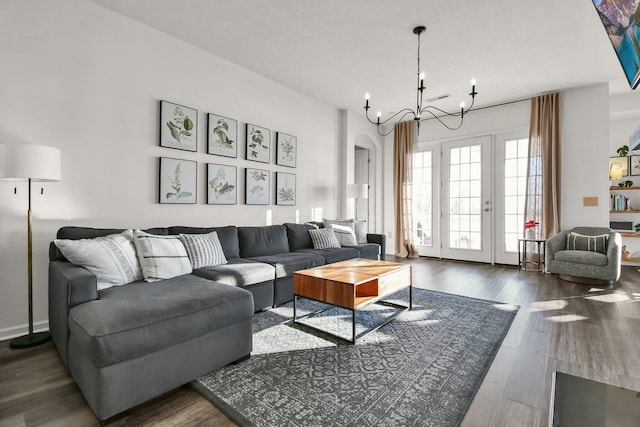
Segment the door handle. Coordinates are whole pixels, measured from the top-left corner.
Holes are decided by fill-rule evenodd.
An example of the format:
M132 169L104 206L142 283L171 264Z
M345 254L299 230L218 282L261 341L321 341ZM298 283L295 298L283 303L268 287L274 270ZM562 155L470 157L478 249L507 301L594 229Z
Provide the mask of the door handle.
M489 208L485 208L484 210L483 208L483 211L488 212L492 209Z

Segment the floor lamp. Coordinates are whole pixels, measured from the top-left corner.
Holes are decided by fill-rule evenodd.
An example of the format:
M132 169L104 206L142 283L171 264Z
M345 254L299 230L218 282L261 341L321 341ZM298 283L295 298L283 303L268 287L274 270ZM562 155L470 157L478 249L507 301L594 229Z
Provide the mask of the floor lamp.
M347 198L355 198L355 220L358 221L358 207L359 199L368 199L368 184L347 184Z
M10 349L27 348L39 345L49 340L50 336L49 332L33 333L33 300L32 289L33 285L32 248L32 222L31 199L31 182L47 182L60 180L60 149L45 146L24 144L12 145L6 145L0 145L0 178L28 181L27 239L28 281L28 334L14 339L10 341Z

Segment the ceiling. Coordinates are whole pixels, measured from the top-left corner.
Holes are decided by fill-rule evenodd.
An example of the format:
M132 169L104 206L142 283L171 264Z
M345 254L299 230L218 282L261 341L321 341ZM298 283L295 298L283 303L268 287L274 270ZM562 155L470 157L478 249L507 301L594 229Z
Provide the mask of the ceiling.
M422 36L421 63L427 77L425 99L449 93L450 98L435 102L435 106L456 111L460 101L468 97L471 77L477 78L477 106L485 106L568 88L610 82L611 94L631 92L591 0L316 0L89 0L100 5L190 43L234 63L337 107L363 113L364 92L370 92L373 115L379 108L384 114L415 105L417 37L411 32L416 25L425 25L428 30Z

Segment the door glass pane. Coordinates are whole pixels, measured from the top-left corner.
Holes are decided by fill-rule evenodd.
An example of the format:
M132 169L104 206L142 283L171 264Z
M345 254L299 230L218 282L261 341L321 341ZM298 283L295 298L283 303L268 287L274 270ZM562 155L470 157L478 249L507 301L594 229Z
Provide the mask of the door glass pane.
M481 145L471 145L450 149L449 164L449 178L450 182L449 203L450 220L449 225L449 248L482 250L481 237L481 200L480 196L482 164Z
M526 181L528 157L528 138L522 138L505 141L505 174L504 179L505 197L504 195L505 213L504 221L505 227L504 236L505 248L505 252L517 252L517 239L522 236L522 227L524 223L524 204L526 189Z
M433 229L432 206L433 189L432 178L432 150L413 153L413 216L414 244L422 246L433 247Z

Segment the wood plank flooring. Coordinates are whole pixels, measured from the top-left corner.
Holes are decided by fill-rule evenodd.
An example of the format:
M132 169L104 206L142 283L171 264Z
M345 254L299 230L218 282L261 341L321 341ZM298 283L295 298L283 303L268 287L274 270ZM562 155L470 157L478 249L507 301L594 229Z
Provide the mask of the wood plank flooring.
M640 272L634 267L623 267L622 279L612 287L587 286L562 281L556 276L518 271L515 267L490 265L421 258L414 260L396 260L413 265L413 284L418 287L507 303L519 304L521 308L463 422L462 426L548 426L552 372L556 370L640 391ZM26 350L10 350L6 341L0 343L0 426L93 426L98 424L75 384L64 368L52 343ZM188 386L183 386L107 421L108 426L134 425L227 426L235 425L206 400Z

